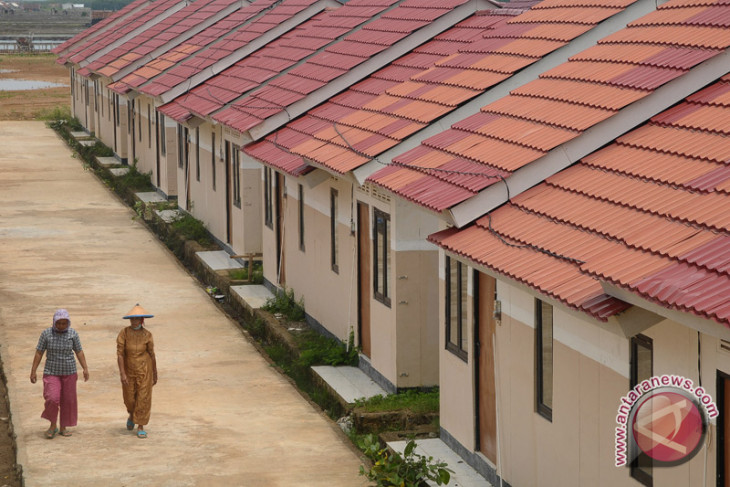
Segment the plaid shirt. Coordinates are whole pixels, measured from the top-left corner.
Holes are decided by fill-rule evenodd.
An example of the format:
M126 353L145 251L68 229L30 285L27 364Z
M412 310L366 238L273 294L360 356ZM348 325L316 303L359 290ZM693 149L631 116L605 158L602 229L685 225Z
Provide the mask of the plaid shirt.
M55 332L52 327L44 330L41 334L36 349L39 351L47 351L44 375L71 375L77 373L76 364L76 360L73 352L79 353L82 349L80 339L76 331L70 328L64 333Z

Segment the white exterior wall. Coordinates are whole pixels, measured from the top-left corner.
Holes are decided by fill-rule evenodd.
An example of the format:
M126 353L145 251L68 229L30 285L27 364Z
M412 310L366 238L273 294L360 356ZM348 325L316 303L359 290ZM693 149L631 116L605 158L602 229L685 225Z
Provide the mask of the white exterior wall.
M536 412L535 344L534 311L535 294L498 279L497 295L502 304L502 322L495 327L498 438L501 470L483 457L510 485L563 486L621 486L634 487L640 484L630 476L629 468L615 468L615 427L620 398L628 393L630 382L630 340L572 312L546 298L540 298L553 304L554 325L552 422ZM440 341L441 426L467 450L475 452L475 395L476 391L475 374L474 331L471 325L467 331L469 356L467 363L445 349L445 329L441 318ZM697 354L697 331L665 319L642 333L653 340L654 375L673 374L690 378L698 385ZM653 469L654 485L676 487L693 485L715 486L716 440L711 443L706 459L702 451L686 464L674 467ZM717 402L715 383L717 370L730 372L730 352L720 350L718 339L702 334L702 384ZM440 259L440 317L444 316L444 255ZM709 436L716 438L714 420ZM472 307L470 282L469 302ZM470 312L469 323L474 323Z

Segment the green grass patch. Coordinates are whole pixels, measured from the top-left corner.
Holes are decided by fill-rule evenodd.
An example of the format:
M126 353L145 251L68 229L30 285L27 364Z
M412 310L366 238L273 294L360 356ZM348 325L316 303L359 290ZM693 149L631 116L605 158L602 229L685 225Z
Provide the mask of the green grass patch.
M129 171L123 175L114 180L114 189L119 192L131 191L135 192L144 191L151 191L155 189L151 182L151 172L145 173L140 172L135 165L129 167Z
M252 277L252 283L257 284L263 283L263 266L261 262L253 262ZM229 271L229 277L233 280L243 280L247 281L249 278L249 271L248 267L244 268L234 269Z
M425 392L414 390L409 390L401 393L384 396L378 395L366 400L356 400L355 406L367 412L379 412L405 410L409 410L416 414L439 413L439 392L437 388L431 391Z
M187 213L184 213L180 218L174 221L171 225L173 229L187 240L195 240L203 246L207 246L212 243L210 235L203 223Z
M349 343L345 343L322 335L313 330L309 330L302 334L295 337L300 349L300 355L298 361L299 365L303 367L310 367L314 365L344 365L357 366L359 358L359 351L354 345L354 333L351 333Z

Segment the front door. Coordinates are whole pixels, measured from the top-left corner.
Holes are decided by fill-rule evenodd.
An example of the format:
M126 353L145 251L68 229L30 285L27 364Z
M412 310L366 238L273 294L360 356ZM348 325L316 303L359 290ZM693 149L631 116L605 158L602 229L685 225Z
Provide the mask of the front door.
M477 443L479 451L490 460L493 464L497 465L497 428L496 405L495 370L494 350L495 324L494 312L496 287L496 280L491 276L481 273L476 273L477 279L477 336L478 352L476 366L477 367L478 393L476 398L478 415Z
M357 206L358 252L358 342L361 348L361 352L367 357L371 356L370 306L370 241L369 206L364 203L358 202Z

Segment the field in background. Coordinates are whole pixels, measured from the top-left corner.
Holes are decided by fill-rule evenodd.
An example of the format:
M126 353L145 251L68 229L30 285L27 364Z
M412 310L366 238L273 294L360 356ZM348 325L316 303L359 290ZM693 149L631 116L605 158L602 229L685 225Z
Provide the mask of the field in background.
M55 109L70 111L70 91L68 70L55 62L56 56L51 54L22 55L8 54L0 56L0 79L18 79L36 81L44 81L65 84L61 87L31 90L9 91L0 91L0 120L35 120L48 118Z

